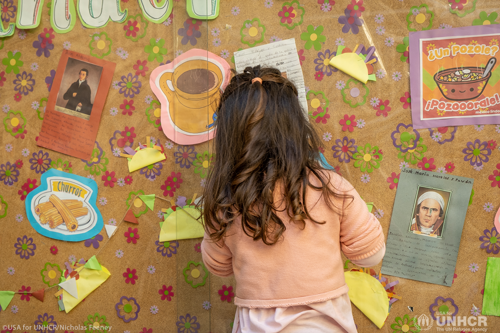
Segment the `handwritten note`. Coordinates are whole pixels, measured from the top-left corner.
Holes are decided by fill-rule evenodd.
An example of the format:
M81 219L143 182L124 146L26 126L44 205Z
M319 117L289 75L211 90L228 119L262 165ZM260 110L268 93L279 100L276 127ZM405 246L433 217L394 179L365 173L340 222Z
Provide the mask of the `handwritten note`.
M280 41L240 51L234 52L236 72L240 73L248 66L255 66L260 65L263 67L271 67L279 69L282 72L286 72L287 78L297 87L299 101L308 120L308 111L305 87L303 75L298 55L294 38Z
M382 273L386 274L419 281L448 286L452 284L459 248L461 236L473 183L473 179L413 169L404 168L401 174L391 219L386 249L386 254L383 260ZM423 199L429 198L429 202L421 200L420 204L431 204L430 200L435 200L437 205L442 206L439 218L444 220L442 229L440 229L439 236L431 237L419 233L425 225L418 220L416 216L419 212L419 200L422 196ZM415 225L419 225L420 230L413 231ZM426 217L423 221L429 227L429 222ZM426 195L427 191L439 194Z

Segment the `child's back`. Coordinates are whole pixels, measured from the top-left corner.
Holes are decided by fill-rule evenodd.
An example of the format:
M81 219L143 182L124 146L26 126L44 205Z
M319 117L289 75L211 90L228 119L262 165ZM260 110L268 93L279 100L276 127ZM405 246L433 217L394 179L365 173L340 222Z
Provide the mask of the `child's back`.
M283 331L322 332L355 332L343 271L341 251L352 261L362 266L370 266L379 262L385 251L384 239L380 224L368 210L364 202L350 184L336 173L322 169L317 161L319 140L301 113L294 87L275 70L255 68L233 79L224 94L218 111L215 166L209 177L204 195L206 232L202 247L203 259L209 271L220 276L235 275L237 284L235 302L238 307L234 332L279 332ZM298 128L303 130L302 136L295 133ZM262 82L255 82L254 77L261 78Z

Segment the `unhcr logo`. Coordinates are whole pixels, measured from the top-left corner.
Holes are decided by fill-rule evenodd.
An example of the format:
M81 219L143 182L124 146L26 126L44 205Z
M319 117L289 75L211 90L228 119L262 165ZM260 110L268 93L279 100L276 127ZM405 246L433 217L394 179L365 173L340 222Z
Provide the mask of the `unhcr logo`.
M426 331L432 328L433 326L434 320L425 314L423 314L419 316L417 320L417 325L421 330L422 331Z

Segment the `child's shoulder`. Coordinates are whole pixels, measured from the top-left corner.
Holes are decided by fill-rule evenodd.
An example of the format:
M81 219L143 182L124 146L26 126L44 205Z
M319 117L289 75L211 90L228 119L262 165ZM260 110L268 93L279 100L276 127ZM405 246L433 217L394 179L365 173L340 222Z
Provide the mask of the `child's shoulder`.
M333 190L338 191L344 192L345 191L349 191L353 189L353 186L343 177L334 171L326 169L317 170L317 174L328 184L333 187ZM310 172L310 176L309 180L312 185L317 186L321 186L321 182L316 175Z

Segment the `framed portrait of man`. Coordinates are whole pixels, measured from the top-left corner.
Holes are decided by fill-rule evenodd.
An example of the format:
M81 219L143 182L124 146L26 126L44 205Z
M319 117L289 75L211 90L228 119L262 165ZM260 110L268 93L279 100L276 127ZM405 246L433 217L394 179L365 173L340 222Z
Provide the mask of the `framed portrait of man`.
M59 89L55 106L56 111L84 119L89 121L97 93L99 89L99 83L104 67L75 58L68 57L67 61Z
M446 219L446 213L448 208L448 204L450 200L451 192L446 190L433 188L425 186L418 186L414 203L412 216L409 228L409 232L423 236L439 238L443 238L443 232Z

